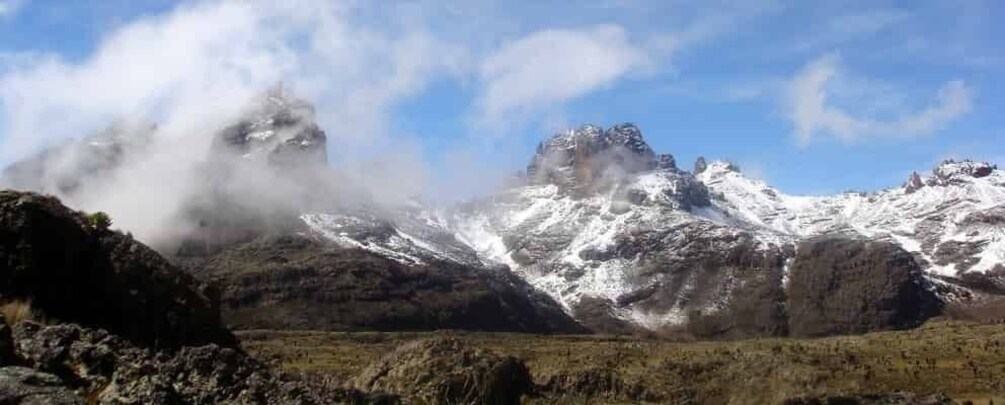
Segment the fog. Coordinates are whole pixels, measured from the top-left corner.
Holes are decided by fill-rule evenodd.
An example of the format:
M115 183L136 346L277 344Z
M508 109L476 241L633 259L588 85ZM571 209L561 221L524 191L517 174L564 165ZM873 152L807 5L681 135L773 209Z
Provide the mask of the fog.
M274 4L270 2L186 3L164 16L141 18L108 34L90 57L78 63L46 56L15 67L0 77L4 137L0 141L0 167L33 157L41 176L29 184L6 178L5 184L55 194L75 209L110 212L116 227L133 232L137 237L154 244L175 239L191 230L191 205L221 196L244 211L267 213L306 207L321 209L350 200L390 206L422 193L429 183L428 164L413 149L402 147L381 155L371 153L380 145L396 143L386 124L390 109L441 76L452 74L463 61L464 54L453 46L433 38L421 24L410 22L399 12L388 12L390 29L378 32L353 22L347 3L303 0ZM327 132L329 148L338 149L339 160L310 170L278 171L261 161L222 156L214 145L221 130L247 116L264 92L279 82L288 93L312 102L317 123Z

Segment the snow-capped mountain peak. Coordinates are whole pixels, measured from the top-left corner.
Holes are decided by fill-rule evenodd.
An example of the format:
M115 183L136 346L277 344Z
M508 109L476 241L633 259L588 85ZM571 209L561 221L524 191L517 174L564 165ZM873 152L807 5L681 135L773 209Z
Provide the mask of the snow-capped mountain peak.
M760 237L780 241L792 241L811 236L844 232L857 234L872 238L890 239L917 256L930 271L942 275L955 276L967 271L976 272L991 270L1005 261L1005 244L1001 228L1005 221L990 223L995 217L993 213L1005 210L1005 174L989 163L968 161L945 161L934 168L930 176L912 175L904 186L871 193L846 193L829 196L795 196L782 193L760 181L751 179L722 162L714 162L698 177L711 190L713 204L737 225L755 231Z

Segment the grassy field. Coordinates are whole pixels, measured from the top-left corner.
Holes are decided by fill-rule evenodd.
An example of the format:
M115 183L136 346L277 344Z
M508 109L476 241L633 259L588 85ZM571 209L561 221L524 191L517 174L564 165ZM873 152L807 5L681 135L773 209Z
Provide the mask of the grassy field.
M436 332L462 338L472 345L523 358L540 388L538 397L527 402L554 403L778 403L795 396L876 393L908 391L918 394L945 393L958 402L1005 404L1005 325L985 325L962 322L937 321L914 330L816 339L761 339L721 342L681 342L609 336L545 336L487 333ZM433 333L352 333L251 331L238 334L246 350L286 371L323 374L346 380L403 342L430 337Z

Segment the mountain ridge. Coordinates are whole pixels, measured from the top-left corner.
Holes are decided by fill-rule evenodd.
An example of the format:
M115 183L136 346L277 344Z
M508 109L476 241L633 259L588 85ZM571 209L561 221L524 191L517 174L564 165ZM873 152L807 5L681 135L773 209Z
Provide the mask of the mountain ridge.
M198 225L168 253L197 269L222 252L289 234L340 249L357 249L410 267L448 262L479 272L509 271L555 300L566 312L584 323L650 330L687 326L691 321L736 312L741 293L760 298L745 304L762 312L766 324L743 326L753 330L777 330L784 307L789 273L803 243L818 237L885 242L880 255L899 256L901 250L913 257L925 274L885 267L856 273L863 277L879 277L886 272L907 277L899 288L935 291L944 303L979 300L990 294L1005 294L1005 174L994 165L966 160L943 162L924 178L915 172L904 185L869 193L847 193L831 196L793 196L744 175L735 164L698 158L692 171L680 169L672 154L659 154L646 143L640 128L628 122L605 129L592 124L561 132L541 142L517 182L492 195L437 208L413 202L390 207L365 198L348 203L335 197L350 189L325 170L327 137L315 122L310 105L276 89L266 92L241 120L217 133L202 170L208 187L183 202L183 220ZM79 173L88 185L96 177L117 169L113 166Z

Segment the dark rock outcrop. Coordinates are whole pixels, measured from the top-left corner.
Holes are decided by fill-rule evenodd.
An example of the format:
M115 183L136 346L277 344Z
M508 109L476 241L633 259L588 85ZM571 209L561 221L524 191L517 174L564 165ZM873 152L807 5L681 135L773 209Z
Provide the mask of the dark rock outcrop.
M671 154L661 154L657 156L657 161L656 168L660 170L677 170L676 161Z
M214 345L184 347L174 352L155 352L136 346L103 330L83 328L72 324L44 325L26 321L14 326L14 335L19 354L27 367L9 367L0 369L0 399L25 393L56 402L35 402L40 403L80 403L211 404L223 403L272 404L314 404L338 402L345 393L325 387L312 386L274 374L263 364L238 350Z
M892 243L861 240L844 237L819 237L800 243L790 269L788 292L789 331L795 336L820 336L907 328L916 326L939 311L939 299L926 288L921 269L910 254Z
M694 165L693 174L697 175L703 172L708 168L708 164L703 156L699 156L696 161Z
M171 347L187 344L218 343L228 347L237 341L221 324L216 290L173 266L151 249L123 234L103 228L81 213L70 210L54 198L30 193L0 191L0 295L7 300L17 299L31 302L32 308L47 317L106 329L134 341L159 347Z
M420 265L407 264L363 250L334 247L304 237L288 236L275 238L267 238L226 250L214 256L202 266L201 274L226 286L223 292L223 312L226 323L240 329L389 330L420 330L453 329L528 332L584 332L583 328L564 313L559 305L505 269L475 268L452 262L432 262Z
M913 172L908 181L903 186L906 193L913 193L925 186L920 176L917 172Z
M17 404L30 405L83 405L88 403L83 397L79 396L66 386L64 381L54 375L38 371L32 368L17 366L0 367L0 403L13 405Z
M384 358L366 368L354 381L355 388L364 391L383 391L409 398L419 403L519 404L522 396L532 391L533 383L529 371L522 361L511 356L502 356L480 348L474 348L455 338L435 338L405 344Z

